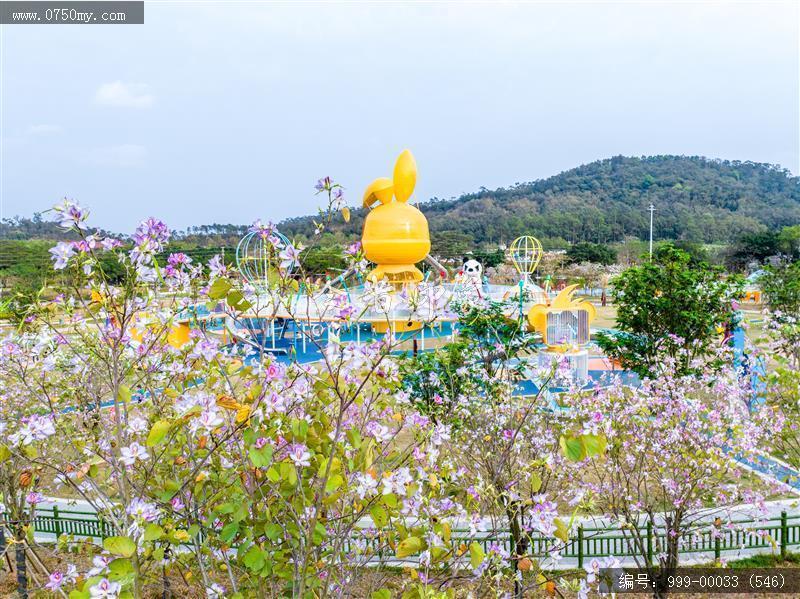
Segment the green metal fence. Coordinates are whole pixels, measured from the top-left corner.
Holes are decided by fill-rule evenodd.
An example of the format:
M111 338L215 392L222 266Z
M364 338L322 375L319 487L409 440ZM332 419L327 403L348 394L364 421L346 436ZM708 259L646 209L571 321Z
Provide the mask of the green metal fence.
M57 536L70 535L79 538L95 538L101 540L114 534L109 525L98 518L96 513L92 512L66 509L54 507L36 510L33 521L34 529L36 533L50 533ZM0 514L0 525L7 524L8 520L6 514Z
M718 526L706 524L683 536L679 541L680 555L706 553L719 560L726 553L743 550L768 550L785 556L790 547L800 545L800 514L790 516L784 510L779 517L765 520L741 520ZM640 528L638 536L643 546L643 551L638 550L631 530L577 526L567 545L551 538L537 535L531 536L529 554L545 558L553 549L560 548L562 557L576 559L580 568L587 559L613 556L620 558L640 556L644 554L652 563L666 545L667 537L665 530L649 526ZM92 512L54 508L37 509L33 523L36 532L101 540L114 534L111 526L101 520ZM511 541L509 535L458 529L452 532L451 540L455 548L477 541L487 552L492 544L497 544L506 551L511 551ZM363 530L351 538L350 544L359 544L367 548L381 561L399 561L380 533ZM7 522L5 514L0 514L0 526ZM409 563L415 558L405 558Z

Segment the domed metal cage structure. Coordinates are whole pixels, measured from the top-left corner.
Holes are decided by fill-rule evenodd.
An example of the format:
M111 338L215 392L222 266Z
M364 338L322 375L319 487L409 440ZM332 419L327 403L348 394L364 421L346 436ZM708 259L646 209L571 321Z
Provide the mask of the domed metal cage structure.
M538 239L530 236L521 236L514 240L508 248L508 257L520 275L522 280L525 285L529 285L531 276L538 266L543 254L543 250L542 245Z
M278 270L282 261L279 253L293 246L288 238L275 228L250 231L240 240L236 249L236 261L237 267L245 281L258 291L265 291L269 286L271 278ZM290 274L294 269L294 262L283 269L284 274Z

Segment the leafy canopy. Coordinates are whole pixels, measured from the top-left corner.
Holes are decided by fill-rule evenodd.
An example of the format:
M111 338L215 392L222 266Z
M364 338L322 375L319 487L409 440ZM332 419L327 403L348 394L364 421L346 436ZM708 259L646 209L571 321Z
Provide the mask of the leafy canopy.
M680 374L689 373L695 368L692 363L695 359L705 357L720 338L718 327L727 326L732 317L732 302L742 294L742 280L735 276L723 278L721 270L703 262L692 264L689 254L670 246L664 246L654 257L654 261L626 270L612 281L614 301L617 305L617 325L619 332L600 334L598 342L607 355L620 360L623 366L632 370L641 376L655 376L664 357L676 358Z

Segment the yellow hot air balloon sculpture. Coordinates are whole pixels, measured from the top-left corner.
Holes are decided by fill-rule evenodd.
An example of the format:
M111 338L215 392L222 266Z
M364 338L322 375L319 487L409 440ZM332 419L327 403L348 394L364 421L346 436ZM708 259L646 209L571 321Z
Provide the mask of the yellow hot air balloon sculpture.
M410 151L406 150L401 153L396 162L392 179L379 177L366 188L362 204L369 209L376 203L380 204L369 212L365 220L362 236L362 245L366 258L376 264L376 268L370 272L367 279L374 282L384 278L397 286L409 282L420 282L424 276L415 265L427 256L431 245L427 219L417 208L407 203L415 189L417 174L416 163Z
M508 256L513 265L521 276L523 284L527 286L530 282L531 276L538 266L543 254L543 250L541 242L536 238L529 236L520 236L513 241L508 249Z

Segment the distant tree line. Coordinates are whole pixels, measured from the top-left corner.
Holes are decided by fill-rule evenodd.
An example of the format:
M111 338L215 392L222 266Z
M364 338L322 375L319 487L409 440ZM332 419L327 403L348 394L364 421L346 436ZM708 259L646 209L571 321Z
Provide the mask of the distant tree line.
M538 236L546 250L566 250L566 263L635 264L646 254L649 229L648 204L656 205L654 234L657 248L665 239L690 256L690 261L723 264L730 270L743 271L771 260L797 261L800 255L800 178L776 166L752 162L726 161L684 156L615 157L590 163L542 180L491 190L482 187L478 192L446 200L435 198L420 205L429 220L433 254L453 265L471 256L489 267L505 260L503 248L521 234ZM31 217L0 220L0 287L6 295L11 289L30 294L45 282L56 281L47 250L57 241L69 240L72 235L38 213ZM213 223L173 232L171 251L182 251L203 263L217 253L224 254L226 262L234 262L237 242L249 230L247 225ZM343 246L359 237L367 211L353 208L349 222L337 221L330 225L320 241L301 255L306 271L318 274L332 274L345 269ZM287 219L277 225L284 234L301 242L309 240L314 227L312 216Z
M743 235L774 231L800 223L800 180L784 169L773 165L751 162L713 160L700 157L673 156L631 157L617 156L578 167L546 179L493 190L482 188L477 192L446 200L434 198L420 205L428 218L434 244L460 241L460 247L450 247L451 253L507 244L520 234L535 235L548 248L565 248L580 242L619 243L630 237L645 239L649 232L649 203L656 206L654 234L656 239L678 240L693 243L733 243ZM213 223L174 232L175 238L197 247L234 246L247 229L246 225ZM0 239L63 239L67 235L56 224L45 220L38 214L31 219L17 218L0 221ZM366 213L362 208L352 209L350 222L337 221L328 228L332 244L350 242L360 235ZM288 236L306 240L312 233L314 216L285 219L277 226Z

